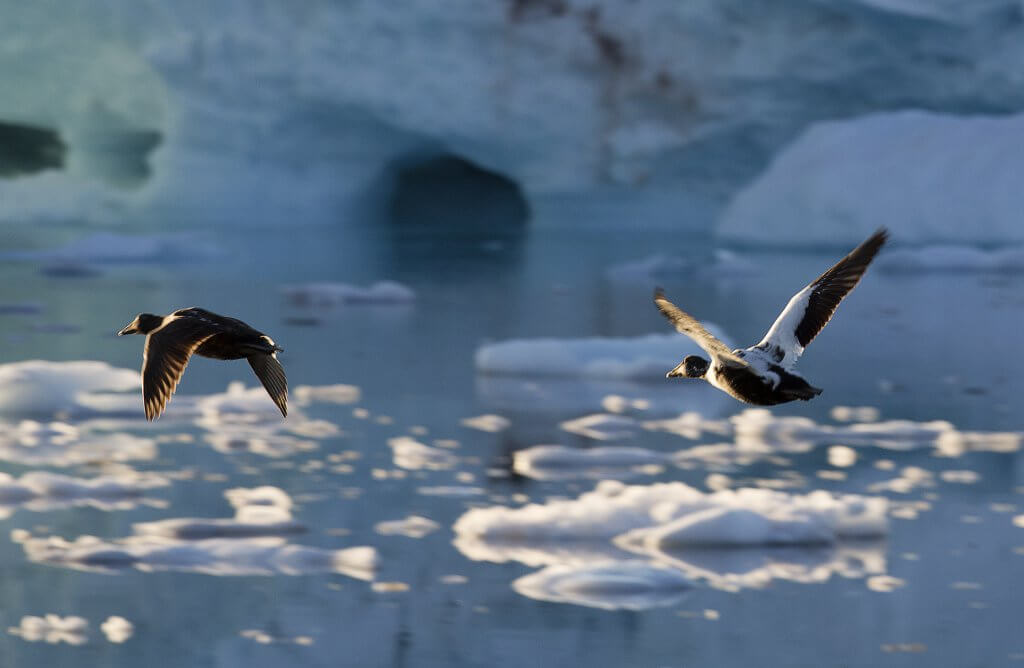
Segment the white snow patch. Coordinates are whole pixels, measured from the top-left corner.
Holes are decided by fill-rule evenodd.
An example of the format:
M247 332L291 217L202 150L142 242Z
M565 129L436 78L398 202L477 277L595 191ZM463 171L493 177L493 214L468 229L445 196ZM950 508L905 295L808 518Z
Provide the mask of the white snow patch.
M830 494L821 490L798 496L764 489L726 489L706 494L679 482L642 486L604 480L593 490L574 500L557 499L516 508L498 506L470 509L454 525L456 547L470 559L500 562L515 560L531 566L567 566L582 568L644 556L654 564L672 567L688 579L699 579L725 589L761 586L775 578L817 583L836 573L850 578L884 572L884 549L863 539L882 536L887 532L886 498Z
M515 580L512 584L513 589L522 595L533 599L572 604L609 610L642 610L673 605L679 602L692 586L692 582L677 570L633 561L594 564L583 566L553 565Z
M817 122L777 155L768 169L752 184L734 198L719 220L718 235L731 240L789 245L858 243L882 224L890 224L902 242L1024 243L1024 227L1019 224L1019 212L1024 209L1024 195L1015 176L1024 150L1024 116L952 116L920 111L871 114L850 120ZM1003 263L1019 264L1019 251L992 260L945 250L924 253L925 266L933 261L975 264ZM884 252L878 262L888 263Z
M664 253L660 253L641 259L612 266L605 272L612 281L648 284L684 278L693 278L707 280L719 280L731 278L748 277L758 273L760 269L755 263L735 252L725 249L715 249L711 257L689 258Z
M631 417L620 415L598 413L563 422L558 426L565 431L595 440L616 440L633 438L639 430L639 424Z
M131 509L144 500L144 494L150 490L170 486L169 479L154 473L126 473L118 475L106 475L90 479L73 477L44 471L27 472L17 479L5 473L0 473L0 517L9 517L18 507L33 511L44 511L67 507L88 506L106 510Z
M779 491L749 488L721 490L708 494L679 482L629 486L616 481L601 481L595 489L574 500L557 500L515 508L499 506L469 510L455 522L456 543L470 558L478 558L473 548L478 540L509 539L518 541L579 540L609 540L635 530L650 530L658 542L707 544L756 545L779 543L835 542L841 538L879 536L887 533L886 498L849 495L836 496L824 491L795 496ZM702 522L698 529L665 532L665 527L677 529L676 522L697 517L707 510L744 511L714 525ZM795 522L814 527L814 532L794 532L786 522ZM765 522L779 521L777 530L750 523L755 515Z
M957 456L967 451L1016 452L1024 441L1024 434L1017 432L978 432L960 431L951 423L939 420L924 422L902 420L856 423L836 426L819 424L808 418L797 416L781 416L764 409L747 409L727 420L707 419L693 411L672 419L645 421L641 423L645 429L672 433L688 439L699 439L706 433L733 438L731 448L738 454L808 451L817 445L833 443L857 447L876 447L895 450L904 450L931 447L944 456Z
M415 538L421 538L439 529L440 525L432 520L419 516L411 515L403 519L380 522L375 525L375 531L382 535L400 535Z
M9 632L29 642L44 642L51 644L67 643L73 645L82 645L88 641L88 621L83 617L72 615L64 617L51 613L42 617L36 616L26 616L21 618L19 626L9 628Z
M120 644L131 638L134 632L134 625L128 620L123 617L117 616L109 616L101 625L101 630L109 642Z
M674 333L627 338L598 337L578 339L532 339L510 340L481 346L475 353L475 363L478 373L503 375L580 377L610 379L663 380L666 372L675 366L686 355L700 353L699 347L688 338ZM705 323L706 328L728 344L728 339L716 325Z
M30 420L23 420L16 424L0 423L0 460L30 466L53 466L66 467L97 462L120 462L138 460L154 460L158 454L155 440L125 433L94 430L87 425L78 426L65 422L42 423Z
M511 423L508 419L499 415L491 414L486 414L469 418L462 419L460 424L467 427L491 433L496 433L507 429Z
M450 469L457 465L459 460L457 456L445 449L428 446L410 437L400 436L388 440L388 445L392 449L394 465L400 468L410 470L439 470Z
M28 559L35 562L87 571L110 572L133 568L148 572L157 571L190 572L221 576L298 575L316 573L338 573L365 580L372 579L377 560L375 548L363 546L337 550L332 550L288 544L282 537L214 538L192 541L169 538L158 535L139 535L117 540L105 540L92 536L82 536L70 542L57 536L27 538L22 544Z
M344 384L335 384L322 386L299 385L291 391L298 405L305 405L316 402L346 405L358 402L361 396L360 387Z
M306 526L293 519L291 512L292 500L282 489L269 486L253 488L237 488L226 490L224 495L235 509L235 517L230 519L210 518L174 518L134 524L133 529L136 536L159 537L187 540L273 536L284 536L306 532Z
M894 273L906 273L919 274L931 272L940 272L946 274L953 272L988 273L1007 273L1024 272L1024 247L1013 247L988 250L964 245L933 245L915 249L894 249L880 256L877 263L879 270Z
M90 412L80 399L85 395L97 392L117 392L137 390L142 386L139 371L114 367L100 361L79 361L55 362L40 360L29 360L0 365L0 415L15 416L53 416L58 414L79 415Z
M295 306L308 307L330 307L346 304L407 304L415 301L416 296L414 291L405 285L392 281L381 281L364 288L346 283L320 282L281 287L281 292L287 301Z

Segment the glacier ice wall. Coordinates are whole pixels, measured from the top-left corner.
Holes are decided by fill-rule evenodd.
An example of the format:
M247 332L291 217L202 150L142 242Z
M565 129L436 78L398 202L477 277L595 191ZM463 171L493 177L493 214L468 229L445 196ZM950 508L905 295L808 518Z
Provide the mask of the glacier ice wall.
M393 165L450 155L517 183L533 208L553 198L601 194L650 207L676 223L695 202L719 204L761 172L773 155L813 122L913 107L962 114L1005 114L1024 108L1024 20L1019 2L1006 0L855 0L770 3L741 0L653 0L640 4L603 0L531 0L380 3L368 2L208 3L191 0L105 0L71 10L57 0L22 3L0 0L0 82L18 94L0 98L0 123L56 136L49 163L0 178L1 220L54 219L118 220L144 212L159 219L212 222L341 221L353 205L386 192ZM640 208L632 219L657 222Z

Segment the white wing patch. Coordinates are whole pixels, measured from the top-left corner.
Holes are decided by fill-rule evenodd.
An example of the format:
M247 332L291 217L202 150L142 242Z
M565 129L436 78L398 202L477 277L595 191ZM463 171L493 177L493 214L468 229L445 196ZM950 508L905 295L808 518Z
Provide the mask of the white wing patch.
M814 285L809 285L792 297L761 341L750 349L761 351L784 369L789 370L794 366L804 351L804 347L799 342L796 336L796 329L804 317Z

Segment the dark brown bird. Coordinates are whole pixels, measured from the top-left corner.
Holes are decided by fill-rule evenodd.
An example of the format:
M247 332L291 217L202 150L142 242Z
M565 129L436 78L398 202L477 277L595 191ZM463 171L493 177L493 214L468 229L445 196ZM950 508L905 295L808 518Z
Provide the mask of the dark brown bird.
M268 336L237 319L219 315L197 307L179 309L166 317L142 312L129 324L118 332L119 336L130 334L146 334L142 371L144 407L147 419L152 420L159 417L177 386L192 354L210 358L228 360L245 358L268 393L283 415L287 417L287 382L284 370L276 358L276 352L283 350Z
M745 349L730 350L725 344L711 334L695 319L668 300L660 289L655 292L654 301L657 308L679 331L694 340L710 357L710 361L695 355L688 356L668 373L668 377L704 378L711 384L741 401L757 405L772 405L800 399L809 400L822 392L792 370L805 348L828 323L840 303L858 283L872 260L888 238L888 232L882 228L791 298L760 343Z

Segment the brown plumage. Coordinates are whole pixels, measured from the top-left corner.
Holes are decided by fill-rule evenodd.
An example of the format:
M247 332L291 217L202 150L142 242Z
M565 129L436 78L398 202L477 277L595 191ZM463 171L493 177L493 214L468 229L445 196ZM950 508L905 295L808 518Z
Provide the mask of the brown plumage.
M144 408L147 419L152 420L159 417L176 388L192 354L227 360L246 358L258 378L283 415L287 416L287 380L283 369L276 358L276 352L282 350L268 336L237 319L219 315L200 308L193 307L176 311L166 316L141 313L117 335L146 334L142 373Z

